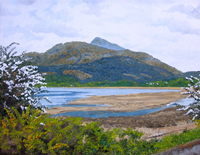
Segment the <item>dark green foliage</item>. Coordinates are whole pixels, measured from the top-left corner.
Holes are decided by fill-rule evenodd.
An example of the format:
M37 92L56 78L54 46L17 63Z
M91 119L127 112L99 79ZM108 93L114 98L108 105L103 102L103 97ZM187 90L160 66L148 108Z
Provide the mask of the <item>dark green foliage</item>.
M131 87L184 87L188 85L189 83L186 79L180 78L176 80L166 81L159 81L143 83L138 83L134 81L124 80L126 79L119 81L115 82L111 82L107 80L103 81L99 81L86 83L82 84L74 77L70 76L66 76L62 75L63 76L55 75L45 75L46 82L48 87L124 87L122 86Z
M45 75L44 78L45 76L45 80L47 84L46 86L49 87L56 87L54 86L59 87L70 87L72 84L73 86L80 83L78 81L76 78L70 76L66 76L50 75Z
M188 86L189 82L185 79L184 78L180 78L176 80L162 81L158 81L150 82L142 84L141 85L141 86L154 87L184 87Z

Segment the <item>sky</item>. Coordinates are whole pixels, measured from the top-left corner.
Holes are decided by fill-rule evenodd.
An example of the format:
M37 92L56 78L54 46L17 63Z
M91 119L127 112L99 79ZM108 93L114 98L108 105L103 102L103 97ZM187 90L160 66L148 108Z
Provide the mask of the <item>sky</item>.
M183 72L190 71L200 71L200 0L0 0L0 45L5 47L14 41L21 44L16 48L19 53L23 51L32 52L45 52L56 44L74 41L80 41L89 43L96 37L100 37L130 50L140 52L138 51L145 52L174 67Z

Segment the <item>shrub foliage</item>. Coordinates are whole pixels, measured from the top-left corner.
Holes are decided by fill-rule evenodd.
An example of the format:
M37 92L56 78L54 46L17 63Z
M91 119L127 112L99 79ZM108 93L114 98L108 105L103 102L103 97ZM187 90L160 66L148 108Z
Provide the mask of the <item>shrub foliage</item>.
M38 104L40 99L41 98L35 96L42 91L40 86L36 87L38 88L34 87L37 85L42 85L46 83L42 82L45 80L38 71L38 67L34 66L28 64L28 59L23 58L24 52L20 55L16 56L17 52L14 52L15 48L14 45L18 45L17 43L13 43L6 47L4 47L0 46L0 56L1 54L0 61L0 116L4 116L5 112L4 107L11 109L11 107L14 107L20 111L24 110L22 109L31 105L31 108L40 108L40 110L42 106Z
M200 138L200 127L190 131L186 130L179 135L172 134L160 140L153 139L149 141L141 140L140 138L143 134L137 131L133 131L133 130L129 128L125 130L120 128L115 128L112 130L105 131L101 128L97 122L83 124L81 118L67 118L61 117L57 118L53 118L49 115L41 115L41 110L33 110L33 113L30 117L30 105L27 110L21 114L17 110L13 108L13 111L15 111L15 115L7 109L8 115L1 119L0 131L0 153L15 154L19 154L36 155L38 154L51 155L61 154L78 155L111 154L124 155L128 154L145 155L154 153L159 152L178 145Z
M22 116L16 109L13 108L15 115L7 109L5 109L9 115L1 119L0 134L0 144L1 152L11 154L15 153L22 154L71 154L92 154L107 153L116 152L121 153L126 150L123 146L137 141L137 139L141 137L143 134L137 131L133 131L132 129L124 130L120 128L119 129L115 128L114 130L110 131L105 131L101 128L97 122L89 123L83 125L80 118L52 118L48 115L41 115L41 110L33 110L33 113L30 117L30 105L25 113L23 110ZM121 138L117 141L117 137ZM127 135L129 138L125 139Z

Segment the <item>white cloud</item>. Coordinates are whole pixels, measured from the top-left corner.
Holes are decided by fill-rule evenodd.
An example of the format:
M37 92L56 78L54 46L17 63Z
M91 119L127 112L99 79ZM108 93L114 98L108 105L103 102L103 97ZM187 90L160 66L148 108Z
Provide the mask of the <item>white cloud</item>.
M156 21L156 23L152 25L157 26L167 26L172 33L179 32L183 34L193 34L200 35L200 28L196 29L197 28L192 28L189 24L188 22L184 21L180 21L177 19L172 18L168 19L163 19Z
M101 4L105 1L103 0L95 0L97 1L91 0L83 0L83 2L87 4L88 8L88 10L84 11L85 13L90 14L96 14L94 15L99 16L103 13L101 11L102 7Z
M200 4L196 7L194 7L190 5L186 6L182 4L181 4L174 6L168 9L170 10L167 11L172 12L179 12L185 14L190 17L197 18L195 19L200 19Z
M62 43L72 41L82 41L90 43L96 36L101 37L111 42L116 43L125 48L135 51L141 51L146 52L163 61L183 71L196 70L200 70L200 64L198 60L200 56L199 46L200 34L200 20L199 11L200 4L198 0L178 0L174 2L173 0L157 0L153 1L145 0L136 0L132 1L128 0L94 0L41 0L7 0L0 2L0 34L1 44L6 46L15 41L20 43L19 51L21 50L44 52L56 44L62 42Z

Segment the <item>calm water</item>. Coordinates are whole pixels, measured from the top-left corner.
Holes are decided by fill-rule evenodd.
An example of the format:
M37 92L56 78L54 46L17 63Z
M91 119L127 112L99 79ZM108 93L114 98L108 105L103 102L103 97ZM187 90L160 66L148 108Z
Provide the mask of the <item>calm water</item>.
M126 116L135 116L144 115L150 113L151 113L164 109L168 107L172 106L174 105L169 105L171 106L165 106L157 108L152 109L148 109L136 111L128 112L120 112L104 111L78 111L68 112L60 114L52 115L55 116L66 116L81 117L90 118L88 117L93 118L98 118L102 117L107 118L111 116L113 117Z
M63 106L69 102L73 100L90 97L91 96L111 95L127 94L146 93L166 92L177 92L180 90L173 90L155 89L118 89L94 88L47 88L44 90L47 90L49 92L40 94L40 96L46 97L50 98L48 99L53 103L50 103L45 100L41 100L42 105L49 106L47 107L59 106Z
M40 94L40 96L47 97L53 103L50 103L45 100L41 100L41 104L51 108L52 107L56 106L71 107L78 107L89 106L87 105L67 105L70 101L78 99L85 98L92 96L107 95L131 94L142 93L146 93L167 92L177 92L180 90L175 90L155 89L115 89L109 88L111 89L101 88L47 88L45 89L49 92ZM143 110L135 112L111 112L103 111L99 112L95 111L86 112L82 111L75 112L71 112L60 114L59 115L79 116L84 117L91 117L95 118L99 117L120 116L133 116L142 115L160 110L167 107L163 107L159 108ZM92 106L109 106L107 105L89 105Z
M109 106L107 105L67 105L70 101L78 99L85 98L92 96L107 95L131 94L142 93L147 93L168 92L177 92L180 90L176 90L156 89L115 89L109 88L111 89L105 88L45 88L48 92L40 94L40 96L47 97L53 103L50 103L45 100L41 100L41 104L46 106L50 108L53 107L57 106L68 107L75 107L96 106ZM161 107L152 109L148 109L131 112L121 112L101 111L78 111L70 112L54 115L52 116L63 116L63 115L79 117L90 117L94 118L103 117L116 116L114 117L123 116L134 116L143 115L161 110L168 107L169 106L163 106L165 107Z

